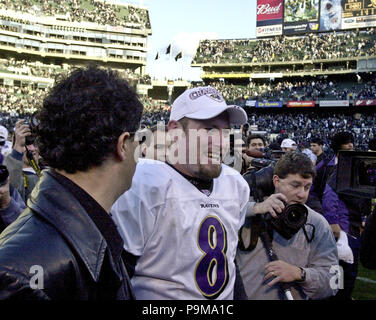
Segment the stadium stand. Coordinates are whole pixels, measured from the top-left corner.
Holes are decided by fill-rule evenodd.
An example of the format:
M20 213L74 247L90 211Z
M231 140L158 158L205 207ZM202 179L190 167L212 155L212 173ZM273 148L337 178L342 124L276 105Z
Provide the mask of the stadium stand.
M204 40L200 42L193 64L211 63L215 63L219 64L224 63L286 62L310 60L336 59L354 57L375 55L375 31L373 27L368 29L360 31L349 31L315 34L309 34L301 36L279 36L269 39L211 40Z
M229 103L235 103L245 108L250 116L249 124L269 134L282 135L294 131L296 142L306 141L310 136L320 132L325 140L329 139L333 129L344 128L356 133L359 148L366 148L365 136L375 136L372 110L365 107L360 110L355 108L356 101L376 100L376 79L371 70L376 70L376 63L368 63L375 56L376 44L375 28L368 29L289 36L278 36L262 39L202 40L191 65L203 68L203 82L195 85L209 84L219 89ZM0 80L1 120L11 131L16 119L28 116L38 110L48 89L60 73L69 71L73 68L93 62L119 70L140 92L145 108L142 125L147 127L155 125L159 121L168 122L171 98L162 84L160 88L145 72L147 45L147 36L152 34L148 10L132 5L121 5L110 2L87 0L66 0L61 2L32 0L22 1L12 1L0 0ZM332 108L330 113L327 108L308 110L271 110L253 108L251 104L259 101L280 101L284 107L291 101L314 101L316 107L323 101L349 101L348 108ZM367 59L367 70L359 72L363 59Z
M145 92L147 88L151 86L151 77L145 73L147 46L147 38L151 33L151 27L148 10L132 4L125 4L120 2L97 0L82 0L46 1L36 0L16 1L0 0L0 80L1 122L12 132L15 121L19 118L26 118L38 110L49 87L53 85L55 78L64 72L68 72L77 67L93 63L118 70L138 91Z

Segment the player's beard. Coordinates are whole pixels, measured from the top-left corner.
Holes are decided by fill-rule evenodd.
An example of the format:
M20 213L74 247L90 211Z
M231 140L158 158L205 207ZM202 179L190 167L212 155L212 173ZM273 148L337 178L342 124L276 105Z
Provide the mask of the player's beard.
M222 168L221 164L199 164L197 168L194 173L196 177L197 177L204 180L209 180L217 178L220 176L222 169Z

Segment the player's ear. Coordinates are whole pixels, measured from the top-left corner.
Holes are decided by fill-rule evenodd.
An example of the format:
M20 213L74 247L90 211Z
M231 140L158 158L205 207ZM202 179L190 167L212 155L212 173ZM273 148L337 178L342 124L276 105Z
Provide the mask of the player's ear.
M278 189L280 181L280 179L278 175L273 175L273 184L276 190L277 189Z
M124 160L126 157L127 153L129 150L129 143L131 139L130 137L130 133L128 132L123 132L118 138L118 139L116 147L116 155L119 160Z

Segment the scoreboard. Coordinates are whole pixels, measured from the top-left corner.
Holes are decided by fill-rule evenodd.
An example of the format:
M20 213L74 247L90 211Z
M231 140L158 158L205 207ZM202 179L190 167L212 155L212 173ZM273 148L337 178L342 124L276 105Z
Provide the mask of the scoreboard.
M339 30L372 27L376 26L376 0L257 0L257 24L256 33L257 37L271 36L285 34L293 34Z

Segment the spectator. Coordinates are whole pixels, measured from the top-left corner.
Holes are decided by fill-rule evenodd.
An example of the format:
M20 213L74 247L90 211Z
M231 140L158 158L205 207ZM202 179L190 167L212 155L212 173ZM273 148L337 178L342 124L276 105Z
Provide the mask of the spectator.
M9 225L13 222L26 207L24 202L16 189L12 187L9 183L9 175L8 171L6 167L0 164L0 233Z
M311 150L316 156L317 157L316 164L319 165L319 164L323 159L323 142L321 138L317 137L313 137L310 141L310 146Z
M248 150L252 151L257 150L263 152L265 147L267 146L267 142L264 136L257 134L251 134L248 138L247 140Z
M11 151L11 143L12 142L8 141L8 131L5 127L0 125L0 164L4 163L3 162L4 157L8 155Z
M313 184L311 189L309 195L307 202L307 205L316 211L322 214L322 196L325 189L327 176L328 176L330 172L326 173L328 162L331 160L327 158L329 157L324 157L323 148L323 142L321 138L317 137L313 137L310 141L311 151L317 156L316 165L315 170L316 168L316 175L313 181Z
M295 151L297 149L297 145L296 142L291 139L287 138L282 141L281 146L282 151L286 152L289 151Z
M10 176L10 183L17 189L25 203L26 203L31 193L38 181L40 173L38 165L39 159L39 152L38 148L35 144L35 139L27 139L27 137L31 137L31 131L29 125L23 120L19 120L16 124L15 128L14 145L11 153L6 157L4 162L8 168ZM32 164L36 164L33 168Z
M40 122L37 132L41 155L51 169L43 171L43 175L28 202L28 209L0 235L0 299L104 300L128 299L133 297L131 286L124 264L123 245L121 238L109 214L111 205L123 192L129 189L136 166L134 155L136 144L132 138L139 125L142 111L142 106L133 90L129 87L128 83L112 70L103 70L96 67L75 70L67 77L60 79L45 100L40 115ZM33 274L33 266L39 266L41 270L38 275ZM34 284L32 278L38 277L38 282Z
M246 146L248 146L247 150L244 151L242 155L243 161L243 169L241 173L245 173L247 170L251 170L255 168L251 165L251 161L256 157L262 158L264 155L264 150L267 145L267 142L264 136L257 134L250 134L252 135L248 136Z
M309 143L303 142L302 141L299 145L300 151L308 156L314 165L316 165L317 157L309 148Z

